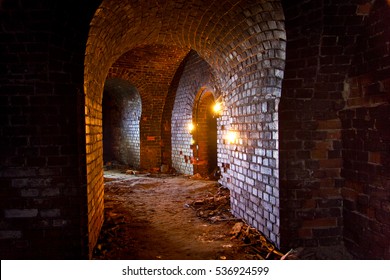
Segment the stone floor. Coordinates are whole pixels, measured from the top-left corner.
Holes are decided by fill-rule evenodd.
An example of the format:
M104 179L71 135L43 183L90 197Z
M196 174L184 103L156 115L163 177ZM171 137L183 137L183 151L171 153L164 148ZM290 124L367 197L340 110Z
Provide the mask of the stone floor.
M206 180L198 176L179 176L157 173L142 173L135 171L106 170L104 175L105 181L105 222L97 245L94 251L93 259L242 259L246 260L255 259L279 259L288 252L280 252L258 232L230 214L230 201L227 189L221 188L216 181ZM350 255L341 246L321 248L294 248L286 258L291 259L351 259ZM232 232L237 223L243 224L238 234Z

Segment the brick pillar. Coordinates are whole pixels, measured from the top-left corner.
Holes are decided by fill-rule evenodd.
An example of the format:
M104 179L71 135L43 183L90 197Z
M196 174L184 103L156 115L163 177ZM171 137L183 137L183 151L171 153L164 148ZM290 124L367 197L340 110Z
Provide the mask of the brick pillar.
M287 35L287 54L286 73L282 95L280 121L281 147L281 160L282 232L282 244L285 248L297 246L318 246L343 245L343 208L342 189L345 181L342 176L343 156L342 123L339 113L345 106L343 95L345 82L354 52L356 38L362 23L362 15L358 13L358 5L347 3L329 3L325 1L320 5L314 1L302 1L293 5L284 1Z
M357 40L355 54L349 76L345 83L344 94L346 105L340 116L342 124L343 154L344 165L341 173L345 179L345 185L342 191L344 210L344 240L347 247L356 258L371 259L390 259L390 253L390 144L390 132L389 128L390 116L389 98L390 94L390 75L388 68L390 61L390 52L388 46L390 42L390 9L386 1L378 1L359 5L357 12L365 16L364 26L360 30Z
M56 3L41 1L6 1L0 2L0 89L0 117L1 121L0 130L1 143L0 148L0 259L79 259L88 257L88 241L86 188L84 103L83 82L84 53L90 18L94 8L78 3L78 9L69 8L76 5L75 1L56 1Z

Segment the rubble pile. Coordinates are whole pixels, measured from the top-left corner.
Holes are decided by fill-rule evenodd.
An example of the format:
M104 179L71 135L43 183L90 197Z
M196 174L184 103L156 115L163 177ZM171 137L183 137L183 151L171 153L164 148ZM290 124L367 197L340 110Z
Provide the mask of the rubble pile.
M230 212L230 199L229 190L220 186L215 194L208 193L207 197L203 198L197 199L186 205L188 206L196 211L196 215L201 218L210 222L215 223L213 222L236 220L232 216Z

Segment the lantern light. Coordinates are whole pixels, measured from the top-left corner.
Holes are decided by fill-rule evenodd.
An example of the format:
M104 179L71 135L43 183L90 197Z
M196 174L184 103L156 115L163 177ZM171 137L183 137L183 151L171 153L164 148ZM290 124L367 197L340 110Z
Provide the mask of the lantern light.
M221 102L216 102L213 107L213 112L214 110L215 115L219 116L222 110L222 106Z
M237 133L233 131L229 131L227 134L226 139L228 143L228 144L232 144L235 143L235 142L237 138Z
M194 124L191 122L188 124L188 129L191 134L195 128Z

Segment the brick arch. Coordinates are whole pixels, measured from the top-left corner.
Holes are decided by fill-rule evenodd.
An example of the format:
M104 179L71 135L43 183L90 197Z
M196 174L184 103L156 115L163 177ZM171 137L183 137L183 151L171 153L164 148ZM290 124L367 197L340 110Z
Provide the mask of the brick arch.
M273 166L261 169L254 167L249 180L243 179L246 175L239 165L240 160L230 165L231 169L223 176L222 183L232 187L237 186L248 191L249 186L255 185L258 175L269 179L268 183L256 185L256 191L249 190L260 197L266 190L266 186L277 189L278 158L276 138L266 139L259 133L249 134L247 129L260 119L264 122L263 128L267 130L266 137L272 134L277 126L277 101L280 96L285 54L285 34L283 21L284 17L281 5L279 0L250 1L243 0L232 3L228 0L214 1L205 5L203 1L158 1L150 2L110 1L103 1L92 20L86 49L84 79L86 123L88 128L87 145L89 151L101 151L101 103L103 84L111 67L123 54L143 46L166 45L188 51L192 49L209 64L221 88L221 93L230 112L221 119L220 125L231 126L240 133L241 139L239 145L241 157L248 159L253 150L246 150L245 145L255 146L263 140L267 142L265 149ZM255 218L253 203L237 203L241 194L232 195L235 202L234 212L265 232L273 242L278 243L278 221L271 222L272 226L266 226L266 219ZM87 199L92 206L92 201L101 201L98 196L102 193L102 158L96 152L87 153L88 193L92 195ZM102 203L98 203L89 219L91 244L95 242L102 220ZM277 202L268 202L261 206L272 212L277 212ZM228 148L221 147L223 153L232 154ZM153 154L158 151L152 147L149 151ZM267 114L267 118L258 118L262 114ZM93 192L91 188L101 190Z
M211 93L212 100L218 98L221 94L218 83L209 64L200 57L195 51L191 51L187 56L183 62L178 73L173 81L170 96L166 103L166 112L167 120L170 124L169 127L170 131L166 141L171 143L171 147L169 151L171 160L172 167L178 172L191 175L198 172L195 160L196 154L191 146L191 140L192 136L188 129L188 124L194 121L193 117L197 101L197 97L206 90Z
M90 34L88 39L85 62L85 77L86 95L98 101L101 94L98 83L93 83L104 79L113 63L124 53L140 46L160 44L173 46L188 50L193 49L210 64L221 81L224 89L234 89L239 86L237 80L238 76L249 75L259 72L257 77L259 92L256 94L266 94L278 96L278 92L273 92L270 88L280 85L284 64L285 37L283 21L284 17L280 1L236 1L233 5L228 1L213 1L209 6L199 5L196 0L183 2L170 1L162 5L156 3L137 3L136 7L131 3L115 1L104 1L97 10L91 24ZM236 69L237 76L227 74ZM94 77L90 77L90 73L95 73Z
M127 81L117 78L108 78L105 83L102 106L103 118L103 159L106 164L118 162L120 164L129 166L135 168L139 168L140 164L140 123L142 108L141 98L137 89Z
M108 77L117 77L129 81L137 87L142 100L142 115L140 121L140 168L145 169L158 168L162 164L161 159L161 141L163 114L166 99L170 83L178 67L188 52L188 50L172 46L162 45L147 45L135 48L125 53L113 63L109 70Z
M221 183L243 194L233 193L234 211L270 236L278 232L275 217L279 208L275 200L279 197L283 212L280 216L280 236L286 249L297 246L318 246L333 245L342 239L354 255L360 258L389 258L390 213L389 200L389 111L389 44L390 8L387 1L360 0L330 1L306 0L281 0L286 17L287 51L286 69L282 72L284 40L271 40L285 36L278 18L281 10L277 1L211 1L126 1L112 0L106 2L96 11L102 0L84 1L69 0L45 1L24 1L2 0L0 6L0 57L0 80L2 92L0 113L3 117L0 132L3 136L1 148L1 204L0 255L9 258L80 258L91 254L103 217L102 140L101 97L107 74L122 55L137 49L148 50L145 46L172 46L189 53L179 66L169 87L163 114L163 155L170 155L170 123L175 97L182 96L183 77L190 57L208 64L229 107L221 117L219 133L227 124L238 130L239 138L236 146L219 145L224 174ZM284 73L283 95L278 109L276 99L263 99L264 93L273 92L266 82L274 83ZM280 150L270 148L279 141L268 141L272 134L273 139L280 137ZM186 107L176 106L175 112L190 112ZM280 178L278 166L273 167L280 151ZM193 84L198 89L206 83ZM263 54L279 59L266 59ZM279 15L271 14L274 8Z
M213 115L213 105L215 104L214 91L213 89L206 87L202 87L195 96L192 115L192 123L194 126L192 133L192 148L193 156L192 163L194 167L194 173L198 173L204 177L208 177L217 166L217 120Z

